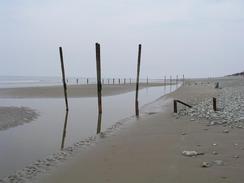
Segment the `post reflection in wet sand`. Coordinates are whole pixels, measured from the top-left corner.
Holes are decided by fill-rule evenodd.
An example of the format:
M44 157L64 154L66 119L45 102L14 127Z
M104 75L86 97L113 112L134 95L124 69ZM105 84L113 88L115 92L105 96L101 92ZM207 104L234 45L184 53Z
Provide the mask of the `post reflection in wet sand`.
M97 133L98 135L101 131L101 125L102 117L102 113L98 113L98 117L97 128Z
M62 141L61 146L61 150L63 150L65 141L66 134L66 130L68 118L68 113L70 112L66 111L65 117L63 130Z

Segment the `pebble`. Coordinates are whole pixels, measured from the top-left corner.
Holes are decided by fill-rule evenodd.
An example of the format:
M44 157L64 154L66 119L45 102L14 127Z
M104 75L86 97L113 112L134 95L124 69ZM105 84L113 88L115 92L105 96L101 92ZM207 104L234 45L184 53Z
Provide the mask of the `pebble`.
M214 160L213 162L214 164L219 166L223 166L224 164L223 160Z
M211 153L214 155L218 155L218 152L214 151Z
M182 151L182 155L190 157L192 157L200 155L204 155L204 153L203 152L191 151Z
M210 167L210 164L207 162L202 162L202 163L201 167L206 168Z
M240 158L240 156L239 155L235 155L235 156L232 157L236 159Z
M229 133L229 131L230 130L226 129L222 132L225 133Z

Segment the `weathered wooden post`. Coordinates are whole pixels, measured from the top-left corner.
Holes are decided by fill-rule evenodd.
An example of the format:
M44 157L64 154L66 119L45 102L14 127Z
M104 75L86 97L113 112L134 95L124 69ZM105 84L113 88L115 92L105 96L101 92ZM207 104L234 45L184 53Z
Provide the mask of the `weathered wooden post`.
M63 83L64 95L65 97L66 111L70 110L69 109L68 104L67 93L67 89L65 75L65 71L64 67L63 56L62 47L59 47L60 58L61 64L62 75Z
M101 131L101 127L102 115L100 112L98 115L97 129L97 133L98 135Z
M66 111L64 124L63 133L61 145L61 150L63 150L65 141L66 133L67 124L68 116L68 111Z
M147 75L147 86L149 84L149 80Z
M118 82L120 85L120 79L119 77Z
M102 92L101 94L102 90L101 77L101 65L100 50L100 44L98 43L97 42L95 46L96 48L96 61L97 77L97 87L98 103L98 111L100 115L102 112Z
M126 78L124 78L124 84L126 84Z
M89 79L87 77L87 84L89 84Z
M166 76L164 76L164 86L166 86Z
M178 74L176 77L176 83L178 86Z
M186 103L179 100L174 100L173 103L174 109L174 113L177 113L177 103L179 103L186 106L190 108L192 108L192 106L188 104L186 104Z
M136 85L136 89L135 104L135 108L136 116L139 117L139 105L138 98L139 82L140 71L141 55L141 44L139 44L138 49L138 55L137 70L137 76Z
M110 83L110 79L107 79L108 83L109 86Z
M174 102L174 106L173 104L174 108L174 113L177 113L177 100L172 101Z
M217 108L216 99L217 98L213 97L213 110L216 111L217 111Z
M184 75L183 73L183 86L185 84L185 80Z
M115 79L113 77L113 86L115 83Z

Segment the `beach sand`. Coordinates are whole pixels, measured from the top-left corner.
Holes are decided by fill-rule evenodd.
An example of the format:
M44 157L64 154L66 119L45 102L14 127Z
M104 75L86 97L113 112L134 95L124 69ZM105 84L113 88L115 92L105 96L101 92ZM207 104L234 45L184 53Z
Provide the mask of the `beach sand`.
M60 98L64 97L64 95L63 86L59 85L55 86L50 86L28 87L6 88L0 88L0 98ZM90 85L68 85L67 89L68 97L74 98L83 97L96 97L97 95L97 85L93 84L88 84ZM135 90L135 84L121 84L111 85L105 84L104 86L103 84L102 95L105 96L109 96L116 95L129 92ZM147 83L143 83L141 84L140 85L140 89L148 87L159 86L163 86L163 84L161 83L153 83L145 84Z
M187 183L192 182L204 183L208 182L215 183L231 182L239 183L244 182L243 169L244 171L244 145L243 141L244 137L243 129L232 129L230 133L223 133L223 126L219 125L209 126L207 120L193 120L187 116L178 118L173 112L173 99L178 99L188 103L194 105L208 98L217 96L222 91L214 88L214 82L204 81L192 81L171 94L163 97L156 102L161 104L161 112L149 112L138 119L133 124L121 126L121 130L109 137L105 137L95 145L83 151L77 156L50 172L50 176L42 177L38 182L55 183L70 182L74 183L78 182L95 183L111 182L122 183L126 182L137 183L159 182L172 183ZM182 156L182 151L192 151L203 152L203 154L195 157ZM205 168L201 166L204 161L209 162L217 162L217 163ZM213 154L214 151L219 152Z

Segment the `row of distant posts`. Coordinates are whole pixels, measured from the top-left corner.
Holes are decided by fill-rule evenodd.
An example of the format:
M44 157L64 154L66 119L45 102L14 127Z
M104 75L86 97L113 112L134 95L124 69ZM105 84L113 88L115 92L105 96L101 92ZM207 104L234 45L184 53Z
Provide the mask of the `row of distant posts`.
M152 82L150 81L162 81L162 83L167 84L172 84L170 85L177 84L180 82L184 83L184 74L180 80L178 76L178 74L174 79L171 75L168 79L165 75L164 78L160 80L161 79L151 79L147 77L146 79L140 79L140 83L149 84ZM101 78L101 83L104 84L111 85L120 84L118 85L127 84L132 84L136 83L136 80L131 78ZM77 84L93 84L97 82L93 79L95 78L79 78L73 79L75 78L69 79L67 77L66 81L67 85L68 83Z

